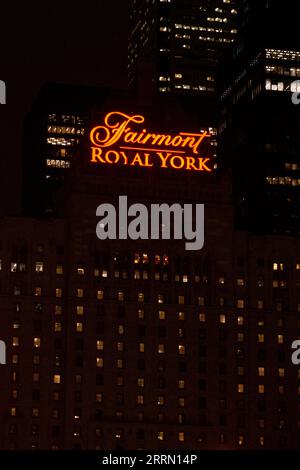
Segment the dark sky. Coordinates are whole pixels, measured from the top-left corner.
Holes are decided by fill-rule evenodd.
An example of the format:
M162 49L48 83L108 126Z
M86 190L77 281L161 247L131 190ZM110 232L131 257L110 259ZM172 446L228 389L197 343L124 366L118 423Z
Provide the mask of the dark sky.
M1 154L0 181L1 212L13 213L19 208L20 199L23 119L43 83L51 81L69 83L118 87L126 87L126 57L128 22L129 13L128 6L129 0L86 0L82 2L49 0L30 0L25 2L2 2L0 20L0 80L5 80L7 87L7 105L0 105L0 150Z

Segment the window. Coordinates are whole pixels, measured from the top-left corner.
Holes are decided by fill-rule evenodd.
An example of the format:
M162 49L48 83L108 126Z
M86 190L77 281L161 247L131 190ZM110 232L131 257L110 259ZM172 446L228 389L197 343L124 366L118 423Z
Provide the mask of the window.
M206 314L204 313L199 313L199 321L204 323L205 321L206 323Z
M178 439L180 442L184 442L185 440L185 433L183 432L179 432L178 435Z
M238 393L244 393L244 387L245 389L244 385L245 384L238 384Z
M41 375L37 372L34 372L32 378L33 382L37 383L38 381L39 383L40 376Z
M39 337L35 337L33 341L34 348L40 348L41 344L41 339Z
M138 302L144 302L144 293L138 293Z
M183 295L179 295L178 298L178 304L183 305L185 302L185 297Z
M56 288L55 290L55 294L56 298L61 298L62 296L62 289L60 288Z
M140 353L144 353L145 351L145 344L143 343L139 343L139 351Z
M38 272L43 272L44 270L44 263L41 261L37 261L35 264L35 271Z
M263 384L259 384L258 387L258 393L260 394L264 394L265 392L265 386Z
M124 293L122 292L118 292L117 296L117 300L120 301L124 301Z
M123 360L121 359L117 359L117 368L122 369L123 367Z
M54 332L61 332L62 330L62 326L61 322L55 322L54 325Z
M85 271L83 267L77 267L77 274L80 275L84 275L85 273Z
M104 296L104 291L102 290L97 290L97 300L103 300Z
M96 365L98 368L102 368L104 364L104 362L103 358L99 357L97 357L96 360Z
M159 406L163 406L165 403L165 397L163 396L159 396L157 401L157 405Z
M200 306L204 306L205 302L205 301L204 297L198 297L198 305Z
M61 264L57 264L56 267L56 274L59 275L63 275L63 265Z
M117 351L119 352L123 352L124 348L124 343L122 342L117 342Z
M258 367L258 375L261 377L265 376L265 368L263 367Z
M145 313L143 309L139 309L138 312L138 317L141 321L142 320L145 318Z
M125 330L124 329L124 325L118 325L117 329L118 327L118 333L119 335L123 335Z
M60 374L55 374L53 377L53 383L58 384L62 383L61 382L61 378Z
M76 332L83 332L83 323L81 322L76 322Z
M142 395L137 395L137 404L142 405L144 404L144 396Z
M284 342L284 335L280 334L278 335L277 336L277 340L278 344L283 344Z
M179 312L178 315L178 319L182 321L186 320L185 319L185 312Z
M220 314L219 319L219 320L221 324L225 324L226 322L226 315L224 314Z
M238 300L237 301L237 308L240 309L244 309L244 300L240 299Z
M40 287L36 287L35 290L35 296L41 296L42 294L42 288Z
M263 334L258 334L258 342L260 343L264 343L265 341L265 335Z
M158 354L164 354L165 352L165 345L163 344L159 344L158 347Z
M157 434L157 439L161 441L165 440L164 439L164 433L163 431L159 431Z
M61 315L62 313L62 307L59 305L55 305L55 315Z
M244 317L242 316L238 316L237 319L237 323L239 326L243 326L244 324Z
M281 378L285 377L285 370L284 368L280 368L279 367L278 372L279 377L283 377Z
M96 343L96 349L102 351L104 350L104 341L102 340L97 340Z
M137 380L137 385L140 387L144 387L145 382L144 378L139 377Z
M165 320L166 316L166 312L161 310L159 312L159 319L161 320Z
M76 314L79 315L83 315L84 313L84 307L82 306L76 306Z
M185 355L186 351L185 345L180 344L179 346L178 344L178 353L181 355Z
M77 297L79 298L83 298L83 294L84 292L82 288L77 288Z
M19 337L13 337L12 340L12 346L14 347L18 347L20 345L20 341Z

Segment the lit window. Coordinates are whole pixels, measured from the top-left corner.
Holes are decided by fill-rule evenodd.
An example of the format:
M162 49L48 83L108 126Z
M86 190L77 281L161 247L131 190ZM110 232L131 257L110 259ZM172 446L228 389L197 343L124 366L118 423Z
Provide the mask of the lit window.
M12 340L12 346L14 347L18 347L20 345L20 341L19 337L13 337Z
M10 410L10 414L13 418L14 417L17 415L17 411L16 407L12 407Z
M265 386L263 384L259 384L258 387L258 393L260 394L264 394L265 392Z
M103 300L104 296L104 291L102 290L97 290L97 300Z
M179 397L178 400L178 405L181 407L185 407L185 398L183 397Z
M55 374L53 377L53 383L58 384L62 383L61 382L61 376L59 374Z
M239 435L241 436L238 436L238 444L239 446L243 446L245 442L245 437L243 435Z
M96 393L95 397L95 401L98 403L102 403L103 401L103 396L101 392L97 392L99 393Z
M57 298L61 298L62 296L62 289L60 288L56 288L55 291L55 295Z
M102 351L104 350L104 341L102 340L97 340L96 343L96 349Z
M278 344L283 344L284 342L284 336L281 334L280 333L277 337L277 340Z
M237 301L237 308L240 309L244 309L244 300L240 299L238 300Z
M279 367L278 372L279 377L283 377L281 378L285 377L285 370L284 368L280 368Z
M265 335L263 334L258 334L258 342L260 343L264 343L265 341Z
M34 348L40 348L41 344L41 338L37 337L35 337L33 341Z
M124 293L122 292L118 292L117 297L118 301L124 301Z
M198 305L200 306L204 306L205 305L205 301L204 297L198 297Z
M158 354L164 354L165 352L165 345L163 344L159 344L158 347Z
M158 303L162 304L164 302L164 298L162 294L158 294L158 295L157 299Z
M62 326L61 322L55 322L54 325L54 332L61 332L62 330Z
M166 312L161 310L159 312L159 319L161 320L165 320L166 316Z
M245 384L238 384L238 393L244 393L244 387L245 389L244 385Z
M142 293L138 293L138 302L144 302L144 294Z
M157 403L159 406L163 406L165 403L165 397L163 396L159 396L157 402Z
M33 408L32 411L32 417L38 417L39 415L39 409L37 408Z
M178 298L178 304L183 305L185 303L185 299L183 295L179 295Z
M123 360L121 359L117 359L117 368L122 369L123 367Z
M244 324L244 317L242 316L238 316L237 319L237 323L239 326L243 326Z
M259 444L260 446L264 446L265 444L265 440L264 436L260 436L259 439Z
M142 405L144 404L144 396L142 395L137 395L137 404Z
M221 324L225 324L226 322L226 315L224 314L220 314L219 319L219 320Z
M124 343L122 342L117 342L117 351L119 352L123 352L124 348Z
M163 431L159 431L157 434L157 439L161 441L165 440L164 439L164 433Z
M40 378L40 374L38 372L34 372L32 378L34 383L35 381L35 383L39 382Z
M18 364L19 362L19 355L17 354L13 354L12 357L12 364Z
M98 368L102 368L104 364L104 361L102 357L97 357L96 360L96 365Z
M239 342L243 342L244 340L244 333L239 333L241 332L237 333L237 341Z
M185 355L186 350L185 349L185 345L180 344L179 346L178 344L178 353L181 355Z
M85 271L83 267L78 267L77 270L77 274L80 275L84 275L85 273Z
M258 375L261 377L265 376L265 368L263 367L258 367Z
M43 272L44 270L44 263L40 261L37 261L35 264L35 271L38 272Z
M118 325L118 333L119 335L123 335L124 333L124 325Z
M76 322L76 332L83 332L83 323L81 322Z
M202 322L206 322L206 314L204 313L199 313L199 321Z
M63 273L63 265L61 264L57 264L56 267L56 274L58 275L62 275Z
M140 353L144 353L145 351L145 344L143 343L139 343L139 351Z
M84 313L84 307L82 306L76 306L76 314L79 315L83 315Z
M185 312L179 312L178 315L178 319L182 321L185 320Z
M185 381L183 380L179 380L178 383L178 388L180 389L184 389L185 387Z
M11 264L11 272L17 272L17 265L18 267L17 263L13 262Z
M40 287L36 287L35 290L35 296L41 296L42 294L42 288Z
M82 298L83 296L83 289L82 288L78 288L77 291L77 296L78 298Z
M138 318L142 320L145 318L145 313L143 309L139 309L138 312Z
M145 382L144 378L138 378L137 381L138 386L140 387L144 387Z
M108 276L108 271L106 270L102 270L102 276L103 278L107 278Z
M220 285L224 285L225 283L225 277L223 276L221 277L219 277L219 281L218 281Z
M178 439L180 442L184 442L185 440L185 433L183 432L179 432L178 435Z
M55 305L55 315L61 315L62 313L62 307L59 305Z

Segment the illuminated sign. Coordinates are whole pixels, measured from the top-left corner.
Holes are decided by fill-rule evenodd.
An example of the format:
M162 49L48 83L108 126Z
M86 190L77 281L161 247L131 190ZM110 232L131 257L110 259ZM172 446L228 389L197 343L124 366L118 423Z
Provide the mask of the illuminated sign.
M131 166L169 168L177 170L187 170L201 172L212 172L210 157L199 156L199 147L205 139L210 137L210 133L206 131L198 133L181 132L175 135L151 133L142 126L146 119L141 115L128 115L117 111L108 113L105 117L104 124L93 128L90 133L91 149L91 163L111 165L116 164Z

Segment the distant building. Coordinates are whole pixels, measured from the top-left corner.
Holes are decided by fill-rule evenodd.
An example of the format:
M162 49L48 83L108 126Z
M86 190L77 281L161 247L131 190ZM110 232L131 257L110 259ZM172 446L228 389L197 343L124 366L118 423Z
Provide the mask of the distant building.
M130 86L138 82L140 87L149 87L160 93L207 96L214 96L216 88L215 79L217 64L223 50L235 39L237 32L237 0L214 0L210 1L198 0L131 0L131 21L128 50L128 74Z
M225 166L233 168L234 195L236 218L239 227L277 233L300 234L300 168L299 164L300 144L300 107L292 103L292 93L300 89L296 81L300 79L300 40L295 36L298 30L297 19L291 13L294 2L287 2L284 9L279 2L243 2L241 23L243 27L236 43L223 57L219 79L222 112L220 120L220 159ZM278 34L279 29L285 34Z

